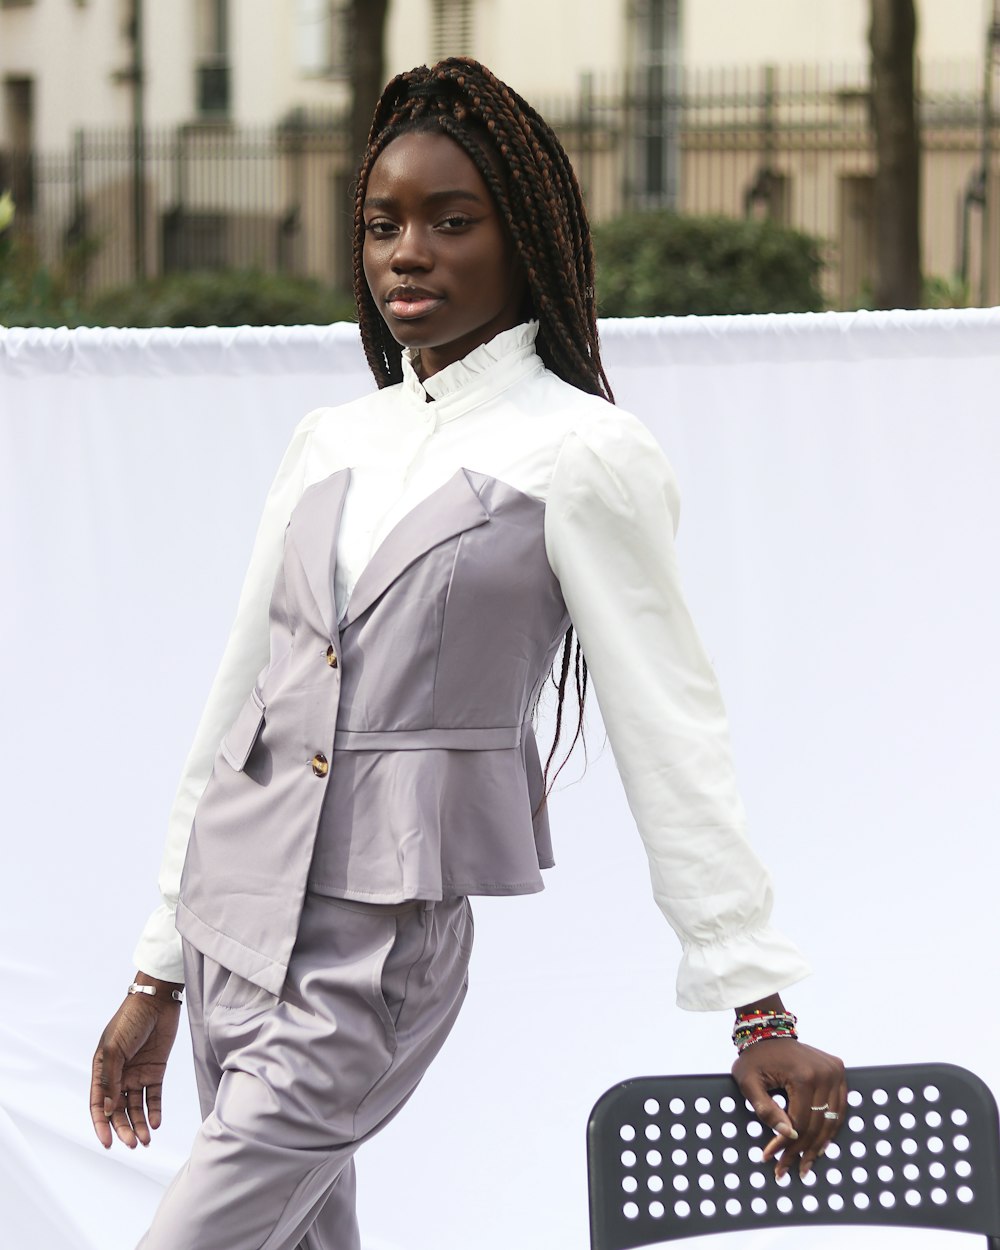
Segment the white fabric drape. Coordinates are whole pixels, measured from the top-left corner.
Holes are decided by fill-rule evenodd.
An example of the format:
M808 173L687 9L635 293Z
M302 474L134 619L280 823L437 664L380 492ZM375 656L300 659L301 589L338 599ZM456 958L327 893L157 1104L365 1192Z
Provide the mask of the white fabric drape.
M646 421L667 449L682 486L680 546L688 598L726 695L752 839L775 876L778 921L809 955L817 973L788 995L804 1037L861 1064L938 1057L974 1067L997 1089L995 905L1000 807L1000 592L993 572L1000 535L999 311L614 321L603 324L605 362L619 401ZM0 884L0 1225L4 1241L56 1250L129 1250L194 1133L196 1106L186 1045L178 1045L167 1082L166 1123L149 1151L101 1153L85 1109L90 1054L130 975L130 947L153 902L166 810L228 627L266 486L294 424L310 408L349 399L372 386L353 326L254 331L0 331L0 489L5 869ZM576 1250L587 1243L583 1127L591 1103L608 1084L638 1072L723 1070L731 1060L726 1016L681 1014L671 1005L676 948L650 897L643 856L595 716L590 718L588 775L552 799L558 865L541 897L477 901L478 942L469 1001L453 1038L403 1116L359 1157L361 1220L369 1250ZM851 1247L904 1246L903 1235L852 1229ZM801 1232L756 1233L750 1246L800 1246ZM958 1246L959 1235L905 1233L905 1245ZM814 1232L809 1245L846 1245L846 1235Z

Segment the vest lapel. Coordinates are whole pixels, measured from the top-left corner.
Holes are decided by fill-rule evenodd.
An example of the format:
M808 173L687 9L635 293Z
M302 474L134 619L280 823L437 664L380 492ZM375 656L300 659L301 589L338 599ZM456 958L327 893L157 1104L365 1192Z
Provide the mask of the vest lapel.
M334 598L334 573L339 525L351 475L350 469L345 467L305 491L292 513L289 523L289 531L300 557L307 580L331 639L338 638L337 616Z
M358 578L350 598L343 625L348 625L365 612L412 563L431 548L464 531L478 526L489 520L489 513L476 492L465 470L460 468L454 475L403 516L387 534Z

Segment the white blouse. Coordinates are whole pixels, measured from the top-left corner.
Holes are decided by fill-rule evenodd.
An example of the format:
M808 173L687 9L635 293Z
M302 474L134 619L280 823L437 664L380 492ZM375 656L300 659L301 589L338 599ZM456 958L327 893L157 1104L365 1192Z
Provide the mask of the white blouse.
M772 896L769 877L743 836L744 816L733 769L725 711L715 678L682 599L674 545L679 503L674 475L659 445L637 417L573 387L546 370L534 348L537 322L507 330L421 384L410 353L404 353L402 383L336 408L320 408L308 414L296 429L266 500L234 624L184 769L168 823L168 838L159 880L163 900L146 925L134 955L137 967L164 980L183 980L180 940L173 926L181 871L195 808L209 778L218 745L268 659L268 606L290 513L306 488L348 465L353 473L340 524L334 591L341 616L355 582L383 538L406 513L463 467L491 476L545 502L546 552L582 645L610 744L649 860L654 898L683 944L677 1004L702 1011L737 1006L783 988L809 972L798 950L769 924Z

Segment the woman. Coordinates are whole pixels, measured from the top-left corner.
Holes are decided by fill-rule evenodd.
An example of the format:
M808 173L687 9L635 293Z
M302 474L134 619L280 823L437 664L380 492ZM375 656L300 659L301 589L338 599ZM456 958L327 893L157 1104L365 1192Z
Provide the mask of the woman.
M597 344L591 243L578 185L554 133L523 100L476 62L455 58L394 78L380 99L357 185L354 282L362 336L379 391L345 407L311 412L297 429L269 494L234 627L177 793L161 880L164 903L148 924L135 955L140 972L95 1053L91 1112L101 1142L146 1143L160 1121L162 1077L186 983L204 1125L142 1244L148 1250L356 1247L353 1152L401 1108L445 1038L463 1001L472 937L469 895L534 892L551 860L545 802L555 743L542 770L530 725L539 690L559 651L557 742L571 667L581 707L591 673L629 800L649 855L655 897L684 944L677 999L687 1009L737 1009L735 1078L776 1135L765 1151L779 1170L807 1170L837 1128L846 1098L841 1062L798 1041L777 992L807 971L795 948L769 927L770 882L744 840L721 700L680 595L672 544L677 502L672 474L657 444L637 420L613 407ZM779 1085L790 1093L787 1115L766 1093Z

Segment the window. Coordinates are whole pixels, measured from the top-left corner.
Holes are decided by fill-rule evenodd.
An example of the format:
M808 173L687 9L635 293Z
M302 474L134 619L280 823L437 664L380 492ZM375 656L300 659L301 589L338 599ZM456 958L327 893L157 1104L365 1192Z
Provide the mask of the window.
M201 117L225 117L229 114L231 90L230 78L228 0L198 0L196 33L198 58L196 66L197 110Z
M3 81L3 132L6 136L5 151L0 156L0 187L11 191L19 212L28 213L33 209L35 200L34 143L34 80L30 77L9 76Z
M635 76L634 91L635 160L634 197L637 207L676 207L679 196L679 128L680 124L679 27L680 0L636 0L632 11Z
M431 56L434 61L450 56L473 54L474 0L432 0L431 27Z
M349 76L351 57L351 0L296 0L297 65L302 74L312 76L343 77Z

